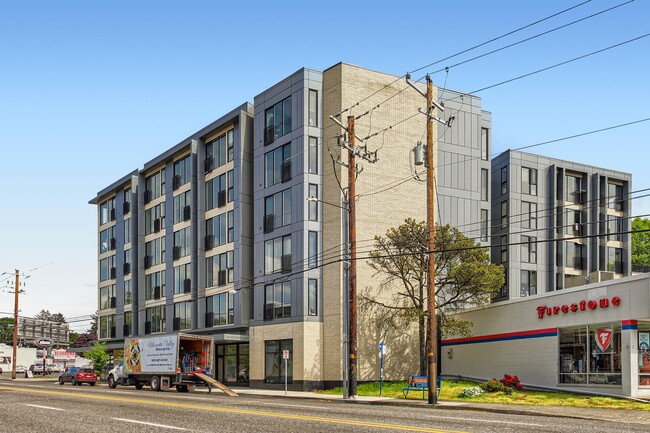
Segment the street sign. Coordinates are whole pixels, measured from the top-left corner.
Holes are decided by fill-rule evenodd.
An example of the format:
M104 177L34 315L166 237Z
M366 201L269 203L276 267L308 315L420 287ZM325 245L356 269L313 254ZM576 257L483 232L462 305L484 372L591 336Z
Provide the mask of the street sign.
M283 359L289 359L289 350L283 350Z
M386 355L387 353L387 346L385 343L381 342L380 344L379 342L379 349L380 355Z
M48 348L52 346L53 345L53 341L48 338L42 338L35 340L34 343L37 346L41 348Z

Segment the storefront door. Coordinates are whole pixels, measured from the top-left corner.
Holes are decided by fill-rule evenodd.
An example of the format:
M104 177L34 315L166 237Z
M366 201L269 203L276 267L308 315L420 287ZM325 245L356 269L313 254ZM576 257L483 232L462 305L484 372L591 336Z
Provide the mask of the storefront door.
M217 344L216 347L217 380L225 384L243 386L248 386L249 380L249 343L242 344Z

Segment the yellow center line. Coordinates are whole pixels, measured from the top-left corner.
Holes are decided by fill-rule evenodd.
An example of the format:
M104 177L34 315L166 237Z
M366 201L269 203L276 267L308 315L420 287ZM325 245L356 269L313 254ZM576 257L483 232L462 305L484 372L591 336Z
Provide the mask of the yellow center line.
M407 431L423 432L428 433L469 433L461 431L438 429L425 427L373 422L321 417L316 416L296 415L254 410L227 408L208 406L196 404L159 401L150 400L139 398L129 398L97 395L74 392L41 390L18 388L7 388L0 385L0 390L27 393L47 395L58 395L108 401L136 403L148 405L189 409L228 413L297 420L320 422L334 424L361 426Z

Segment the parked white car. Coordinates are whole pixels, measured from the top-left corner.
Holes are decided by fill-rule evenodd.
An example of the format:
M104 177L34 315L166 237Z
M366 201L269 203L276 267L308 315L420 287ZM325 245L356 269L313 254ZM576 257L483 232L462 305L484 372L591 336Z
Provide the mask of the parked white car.
M62 373L64 370L60 365L56 364L50 364L46 366L46 369L48 373Z

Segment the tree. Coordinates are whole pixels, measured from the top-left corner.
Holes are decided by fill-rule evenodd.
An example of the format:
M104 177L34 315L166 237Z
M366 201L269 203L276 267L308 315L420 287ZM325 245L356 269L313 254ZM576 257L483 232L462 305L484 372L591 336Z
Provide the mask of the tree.
M93 362L93 371L98 375L103 375L109 360L109 355L107 351L106 344L105 342L98 342L93 345L90 351L84 353L83 356Z
M91 346L91 344L97 340L97 333L89 331L77 335L73 342L71 337L71 347L86 347Z
M637 217L632 222L632 263L633 266L650 267L650 219Z
M48 321L59 323L67 323L65 317L60 313L55 313L53 314L48 311L50 310L41 310L38 314L34 316L34 318L39 320Z
M13 345L13 333L14 319L10 317L0 318L0 342L9 345Z
M368 265L376 271L375 276L384 276L375 291L362 294L363 301L380 311L380 320L389 326L396 326L401 321L405 323L417 322L419 343L420 374L426 374L427 364L427 349L426 320L427 316L428 230L425 222L417 222L412 219L406 219L404 224L388 230L385 237L376 236L374 248ZM454 318L453 314L469 306L479 306L488 304L504 283L504 271L502 266L490 263L489 251L465 236L458 229L445 225L435 227L435 282L438 328L441 335L459 334L465 336L471 335L472 323Z

